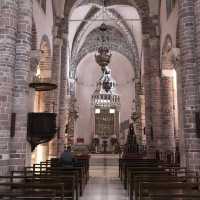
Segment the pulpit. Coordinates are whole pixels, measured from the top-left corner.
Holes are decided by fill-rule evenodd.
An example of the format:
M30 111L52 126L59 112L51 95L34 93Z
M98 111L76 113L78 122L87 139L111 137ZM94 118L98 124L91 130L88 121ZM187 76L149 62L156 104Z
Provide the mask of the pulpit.
M33 151L35 147L39 144L48 142L49 141L54 137L57 130L56 127L56 113L28 113L27 133L27 140L30 142L32 150Z

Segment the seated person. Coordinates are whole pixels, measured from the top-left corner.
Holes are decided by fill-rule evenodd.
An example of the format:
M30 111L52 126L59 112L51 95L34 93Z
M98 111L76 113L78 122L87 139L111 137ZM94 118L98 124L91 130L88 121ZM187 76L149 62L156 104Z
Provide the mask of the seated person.
M71 147L70 146L66 147L68 148L64 147L64 152L61 154L60 159L60 163L63 165L73 165L73 163L75 160L75 158L72 152L71 151Z

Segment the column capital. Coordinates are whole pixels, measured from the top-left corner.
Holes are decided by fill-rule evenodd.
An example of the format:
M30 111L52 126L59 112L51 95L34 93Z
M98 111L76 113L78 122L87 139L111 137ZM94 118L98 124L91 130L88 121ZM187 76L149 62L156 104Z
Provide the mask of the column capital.
M55 37L53 41L53 45L55 45L62 46L63 42L63 39L61 38Z
M39 65L40 57L40 50L31 50L30 57L30 63L31 71L35 71L37 67L38 63Z
M63 38L65 37L62 35L68 34L68 22L67 24L65 18L57 17L56 16L55 22L52 29L53 35L54 37Z

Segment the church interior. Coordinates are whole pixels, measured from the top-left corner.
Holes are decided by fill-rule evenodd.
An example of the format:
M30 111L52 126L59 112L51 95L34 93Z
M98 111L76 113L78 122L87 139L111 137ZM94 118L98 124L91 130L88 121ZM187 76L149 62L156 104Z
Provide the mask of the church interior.
M105 200L190 200L200 199L200 73L200 0L0 0L0 199L38 199ZM61 158L64 153L70 161L66 164Z

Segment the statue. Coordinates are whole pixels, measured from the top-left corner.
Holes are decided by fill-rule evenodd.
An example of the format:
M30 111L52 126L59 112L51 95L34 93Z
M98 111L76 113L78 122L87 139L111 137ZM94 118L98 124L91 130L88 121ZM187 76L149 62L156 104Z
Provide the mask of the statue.
M139 151L137 141L134 129L133 123L132 122L129 126L129 132L127 138L127 139L125 146L125 150L124 148L125 152L124 152L125 154L138 153Z

